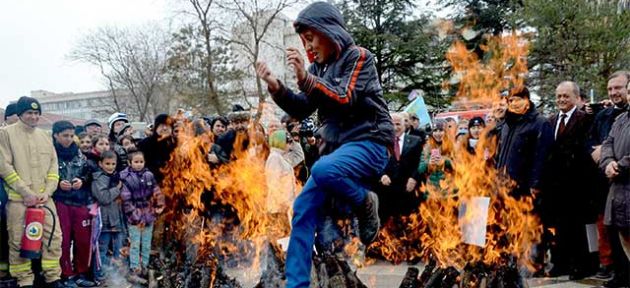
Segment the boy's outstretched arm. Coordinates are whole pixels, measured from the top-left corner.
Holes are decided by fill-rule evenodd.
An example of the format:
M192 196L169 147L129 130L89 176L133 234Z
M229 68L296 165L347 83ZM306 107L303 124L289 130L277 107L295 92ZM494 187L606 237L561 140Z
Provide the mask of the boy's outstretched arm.
M291 116L301 120L308 117L315 111L316 107L314 100L309 97L304 93L295 93L283 85L271 72L265 62L258 62L256 65L256 71L258 76L268 84L268 90L276 103L280 107Z

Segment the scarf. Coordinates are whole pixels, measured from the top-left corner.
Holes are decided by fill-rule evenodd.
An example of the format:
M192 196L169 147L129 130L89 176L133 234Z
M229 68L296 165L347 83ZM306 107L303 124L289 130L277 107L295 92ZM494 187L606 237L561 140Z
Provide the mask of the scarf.
M77 144L73 142L68 148L64 147L56 141L54 141L54 145L58 158L62 161L66 162L71 161L74 157L78 155L79 151Z

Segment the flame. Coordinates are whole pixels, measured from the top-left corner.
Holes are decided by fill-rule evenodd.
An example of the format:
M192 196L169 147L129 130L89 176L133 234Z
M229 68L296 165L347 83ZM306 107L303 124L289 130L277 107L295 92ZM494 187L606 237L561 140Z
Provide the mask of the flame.
M163 171L166 176L162 184L168 205L167 212L167 221L172 222L173 233L172 237L182 243L198 245L197 261L208 261L219 256L238 258L237 255L254 255L252 267L259 269L260 255L265 243L287 236L290 230L289 217L289 208L291 203L275 203L279 201L287 202L286 197L278 197L273 190L266 187L265 164L269 150L262 125L251 122L249 131L237 131L234 147L234 158L230 162L215 169L210 169L206 156L213 142L213 136L210 132L196 136L192 125L185 120L178 128L177 145ZM213 193L212 203L228 206L236 215L239 223L232 223L229 219L221 217L208 218L206 214L208 209L202 201L203 193ZM283 207L285 211L275 214L267 210L269 206Z
M420 205L419 212L403 218L397 226L388 221L376 240L369 248L392 262L397 263L419 257L433 257L441 267L454 267L461 270L468 263L484 263L490 265L500 265L506 261L506 257L517 259L521 265L533 270L530 258L533 246L541 240L542 228L538 218L532 213L534 196L515 198L510 194L515 184L505 177L489 163L489 157L496 149L496 140L484 132L473 155L468 153L464 147L455 150L452 154L454 169L437 187L429 184L420 188L419 192L427 193L428 199ZM491 104L500 101L501 92L523 86L527 72L528 42L518 35L514 34L486 38L487 44L481 47L487 57L480 60L474 52L468 51L463 43L456 41L445 55L453 69L453 78L443 84L445 90L457 83L457 97L461 102L472 101ZM471 224L474 230L486 228L485 245L481 247L464 243L462 227ZM483 211L474 205L466 205L465 213L460 212L462 205L469 204L479 197L489 197L487 222L480 227L477 221Z

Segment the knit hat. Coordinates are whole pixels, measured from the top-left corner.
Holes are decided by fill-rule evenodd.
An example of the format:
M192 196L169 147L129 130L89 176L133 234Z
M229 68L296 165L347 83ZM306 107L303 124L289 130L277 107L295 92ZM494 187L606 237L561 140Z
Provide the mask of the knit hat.
M108 119L108 125L111 130L112 128L114 123L118 121L123 121L126 123L128 123L129 122L127 114L119 112L115 112L117 113L113 113Z
M87 120L83 126L85 127L95 125L101 127L102 127L101 123L98 120L94 119L89 119L91 120Z
M472 128L474 126L480 126L485 127L485 122L483 118L479 117L475 117L471 119L468 124L468 129Z
M16 115L17 113L17 107L16 103L12 103L8 105L7 106L5 110L4 117L4 118L6 121L9 116Z
M41 115L42 109L41 111L41 106L37 99L31 97L25 96L21 96L23 97L20 97L16 105L16 112L18 116L20 116L25 112L29 110L35 110L39 112Z

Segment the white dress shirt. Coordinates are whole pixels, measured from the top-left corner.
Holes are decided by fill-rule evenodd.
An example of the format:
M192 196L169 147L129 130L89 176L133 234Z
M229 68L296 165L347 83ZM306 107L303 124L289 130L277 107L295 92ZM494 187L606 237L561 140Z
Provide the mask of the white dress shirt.
M402 155L403 148L404 144L404 141L406 134L404 133L399 137L398 142L400 150L400 154Z

